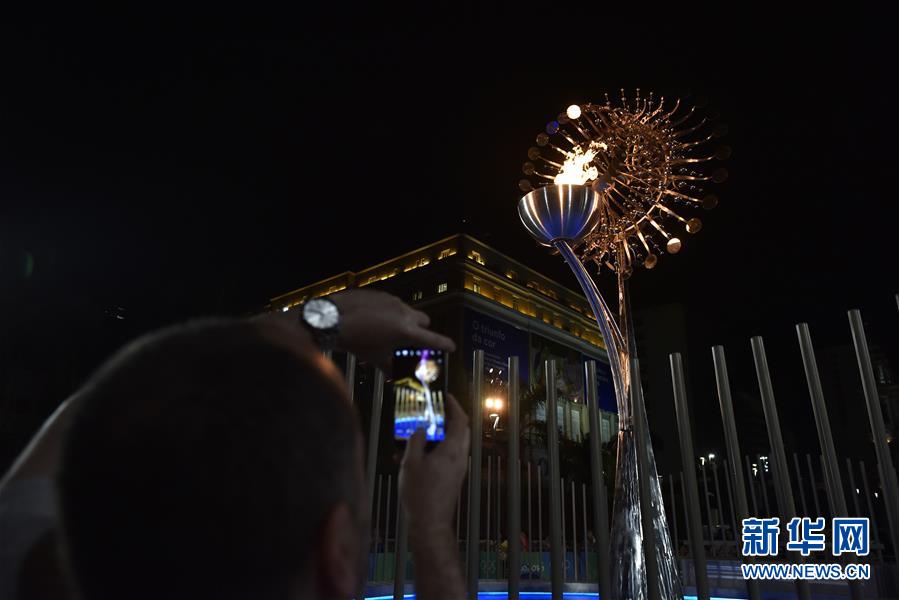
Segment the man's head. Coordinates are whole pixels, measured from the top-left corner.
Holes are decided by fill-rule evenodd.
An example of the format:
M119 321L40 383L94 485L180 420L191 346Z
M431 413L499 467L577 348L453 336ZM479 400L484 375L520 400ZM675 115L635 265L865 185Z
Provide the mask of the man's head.
M276 322L202 321L166 330L135 342L116 355L85 386L66 441L58 477L65 546L75 584L84 600L135 598L290 598L308 594L351 597L363 569L360 557L367 547L359 426L336 369L285 326Z

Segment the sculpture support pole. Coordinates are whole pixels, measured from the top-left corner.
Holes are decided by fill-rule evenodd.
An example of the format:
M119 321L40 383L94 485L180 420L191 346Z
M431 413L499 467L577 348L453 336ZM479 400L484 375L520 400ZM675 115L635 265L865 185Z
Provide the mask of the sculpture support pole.
M645 598L647 593L648 563L650 559L656 562L658 576L652 578L652 584L658 589L660 598L680 598L681 587L667 525L662 495L656 472L656 467L649 437L642 392L632 388L640 385L638 376L629 363L628 340L623 338L620 330L594 282L566 240L556 240L552 244L560 253L574 273L593 311L606 346L614 383L619 414L618 452L616 478L616 490L613 514L611 549L615 558L613 577L613 597L630 598ZM647 493L642 504L651 516L652 530L648 536L654 543L644 543L647 536L641 517L640 477L646 477ZM640 403L640 424L647 432L641 441L636 439L634 405ZM646 469L640 472L638 455L645 453Z
M638 470L638 445L633 418L633 403L642 401L642 393L630 394L632 386L640 385L638 375L631 372L630 357L631 338L622 336L622 329L627 329L627 305L624 286L619 285L619 306L623 315L622 323L617 323L592 279L570 245L593 231L601 220L600 198L589 187L561 184L539 188L524 196L519 203L518 212L523 225L538 242L558 250L574 273L591 307L605 344L613 377L619 416L615 494L611 532L611 554L614 558L611 597L645 600L647 596L647 555L659 565L658 590L652 592L667 600L681 597L681 585L670 540L662 495L649 436L641 436L640 453L645 455L643 472ZM641 517L640 476L648 481L649 492L641 503L651 515L651 537L656 543L644 544L644 529ZM642 429L648 432L643 404L639 408Z

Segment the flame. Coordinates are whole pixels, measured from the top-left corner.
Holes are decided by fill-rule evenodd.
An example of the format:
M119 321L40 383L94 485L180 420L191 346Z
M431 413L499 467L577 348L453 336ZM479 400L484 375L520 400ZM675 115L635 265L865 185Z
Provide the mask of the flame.
M603 142L592 141L586 151L579 146L566 153L566 158L559 172L554 179L555 185L566 184L582 185L591 180L596 179L599 175L597 167L593 165L593 160L600 150L607 150L608 146Z

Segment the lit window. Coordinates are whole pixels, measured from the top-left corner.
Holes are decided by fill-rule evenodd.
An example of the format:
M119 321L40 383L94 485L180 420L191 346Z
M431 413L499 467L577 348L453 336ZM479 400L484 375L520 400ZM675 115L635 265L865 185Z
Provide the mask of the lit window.
M417 292L414 292L412 297L413 301L417 301L422 299L423 295L424 294L420 291L415 291Z
M440 283L438 286L438 293L442 293L447 291L448 287L447 283Z
M472 288L475 293L480 293L480 285L476 283L474 283Z

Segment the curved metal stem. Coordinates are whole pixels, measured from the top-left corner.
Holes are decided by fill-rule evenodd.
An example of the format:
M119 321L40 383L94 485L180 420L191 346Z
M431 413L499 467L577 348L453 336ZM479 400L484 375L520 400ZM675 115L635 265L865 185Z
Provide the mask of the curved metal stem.
M611 554L616 557L612 577L613 598L663 598L667 600L681 597L681 586L669 534L649 431L638 373L634 367L633 335L628 326L626 291L619 280L619 305L622 323L617 323L589 273L566 241L558 240L552 243L573 271L593 311L606 347L612 373L619 413L619 430L617 442L617 464L611 538ZM646 516L641 510L641 486L645 497ZM648 561L653 560L653 577L648 579ZM638 441L635 429L638 424L644 433ZM632 421L635 413L640 420L639 424ZM652 531L644 531L644 515L647 526ZM645 548L647 540L651 540L649 549ZM627 338L621 333L627 331Z
M630 423L631 411L627 400L629 389L629 375L628 346L623 338L619 327L593 280L580 260L574 253L567 241L557 240L553 244L573 271L590 305L605 343L612 373L616 396L620 426L623 427Z

